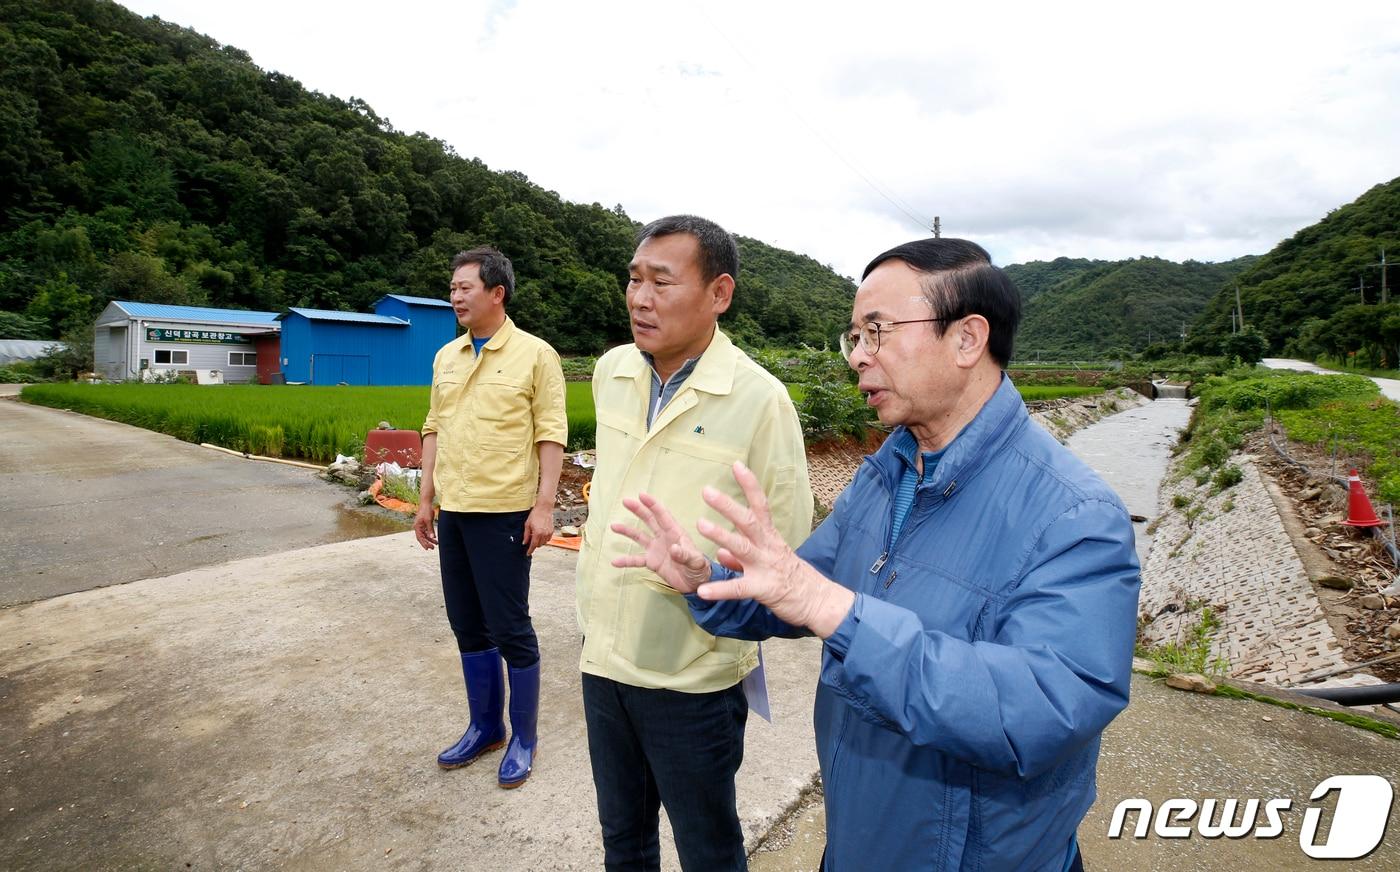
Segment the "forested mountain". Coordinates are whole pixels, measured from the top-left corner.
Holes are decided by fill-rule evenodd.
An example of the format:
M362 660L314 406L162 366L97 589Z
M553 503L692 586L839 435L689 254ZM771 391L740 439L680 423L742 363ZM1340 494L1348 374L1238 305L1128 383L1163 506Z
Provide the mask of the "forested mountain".
M157 19L145 19L105 0L0 0L0 333L44 339L83 330L110 299L277 310L289 305L364 310L386 292L445 298L448 260L459 249L489 242L513 257L520 285L511 309L518 322L566 351L592 353L628 337L623 294L636 224L622 209L566 202L517 172L496 172L426 134L398 132L366 103L311 92L284 74L263 71L242 51ZM847 319L855 286L813 260L741 238L743 261L733 313L725 318L741 336L757 344L831 340Z
M1210 300L1198 319L1196 331L1204 344L1229 336L1237 283L1245 326L1262 334L1270 350L1312 356L1321 351L1335 355L1361 350L1370 351L1373 366L1385 358L1394 367L1400 342L1400 295L1396 293L1400 277L1400 184L1400 178L1372 188L1351 203L1334 210L1316 224L1304 228L1261 257ZM1382 248L1388 261L1389 306L1380 307Z
M1080 258L1059 257L1052 261L1033 261L1021 264L1014 264L1003 267L1004 272L1010 277L1020 290L1024 300L1028 300L1059 283L1078 276L1092 269L1113 265L1113 262Z
M1018 359L1081 357L1122 357L1156 343L1179 340L1184 325L1192 323L1208 299L1256 258L1246 257L1224 263L1174 262L1152 257L1112 262L1059 259L1049 264L1035 263L1006 267L1013 277L1028 274L1035 280L1044 267L1063 263L1059 270L1068 276L1028 298L1016 350Z

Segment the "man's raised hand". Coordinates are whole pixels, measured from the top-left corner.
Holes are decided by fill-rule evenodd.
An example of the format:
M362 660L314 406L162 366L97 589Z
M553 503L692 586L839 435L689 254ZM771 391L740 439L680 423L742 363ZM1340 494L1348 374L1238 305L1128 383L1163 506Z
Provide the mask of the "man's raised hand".
M618 568L644 567L656 574L667 584L680 593L690 594L710 579L710 565L664 505L648 494L643 493L636 499L624 498L623 505L646 525L646 532L620 523L610 525L612 530L632 540L644 549L641 553L622 556L613 560L611 564Z
M731 531L702 518L696 526L700 533L721 547L717 558L723 565L743 571L741 577L705 584L696 592L704 600L753 599L765 606L778 618L792 625L806 627L823 639L833 634L854 603L854 592L824 577L796 554L773 525L766 497L754 473L741 462L735 462L734 476L749 504L746 508L715 488L707 487L702 492L705 502L736 527Z

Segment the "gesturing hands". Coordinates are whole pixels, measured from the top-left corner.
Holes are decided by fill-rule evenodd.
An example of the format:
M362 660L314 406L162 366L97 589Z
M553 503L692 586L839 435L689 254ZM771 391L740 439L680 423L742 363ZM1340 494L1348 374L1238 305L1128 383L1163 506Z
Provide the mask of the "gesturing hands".
M614 559L614 567L646 567L677 591L696 594L704 600L754 599L771 610L777 618L795 626L804 626L823 639L833 634L854 603L853 592L828 579L796 555L774 527L766 497L754 473L740 462L734 463L733 474L749 506L745 507L711 486L701 491L705 502L736 527L732 532L702 518L697 525L698 532L721 547L716 556L720 563L744 574L731 580L710 582L709 564L664 505L650 495L641 494L638 500L624 499L624 505L646 525L649 533L619 523L610 527L643 547L643 552Z
M624 498L623 504L645 524L650 534L619 523L612 524L611 529L641 545L644 552L616 558L612 564L618 568L644 567L655 573L672 588L683 594L691 593L710 579L710 565L665 506L649 494L643 493L636 499Z

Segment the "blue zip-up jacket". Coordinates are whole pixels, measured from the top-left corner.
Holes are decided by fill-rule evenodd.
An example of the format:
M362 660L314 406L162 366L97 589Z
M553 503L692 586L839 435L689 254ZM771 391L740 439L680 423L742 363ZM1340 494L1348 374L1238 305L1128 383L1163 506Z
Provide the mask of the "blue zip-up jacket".
M1001 870L1062 872L1073 833L1095 798L1095 773L1101 731L1127 705L1140 578L1130 517L1119 499L1097 475L1032 421L1011 381L1004 376L996 393L947 448L932 475L921 484L898 541L890 544L891 504L900 469L891 438L862 465L826 520L796 552L824 575L857 592L852 611L825 644L814 717L827 814L826 870ZM689 596L695 620L711 634L750 639L807 635L751 600L709 603Z

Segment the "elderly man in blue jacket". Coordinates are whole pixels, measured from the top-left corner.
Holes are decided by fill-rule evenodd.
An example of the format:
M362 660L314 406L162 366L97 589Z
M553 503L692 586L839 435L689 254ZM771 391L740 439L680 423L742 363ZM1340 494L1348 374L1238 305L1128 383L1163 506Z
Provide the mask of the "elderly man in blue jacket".
M1032 421L1005 372L1020 314L1019 293L980 246L958 239L924 239L896 247L874 259L865 271L842 348L869 403L893 433L860 468L826 520L795 553L772 527L765 495L748 469L734 465L747 507L708 487L703 497L734 529L701 520L697 531L721 546L716 564L708 563L662 504L645 494L625 502L647 528L612 527L641 546L616 564L648 567L688 597L695 621L713 634L754 640L814 634L825 641L814 719L826 800L828 842L823 867L830 872L867 869L1068 870L1083 868L1074 832L1095 798L1095 771L1102 730L1127 705L1140 578L1130 518L1118 497L1092 471Z

